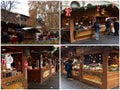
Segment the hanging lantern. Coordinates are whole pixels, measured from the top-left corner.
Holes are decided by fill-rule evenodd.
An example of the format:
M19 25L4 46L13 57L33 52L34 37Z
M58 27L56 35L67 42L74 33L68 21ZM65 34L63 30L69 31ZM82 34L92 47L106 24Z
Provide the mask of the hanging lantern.
M69 8L65 8L66 16L71 16L71 14L69 14L73 11L72 10L69 6Z
M112 8L116 7L114 6L116 5L112 4Z
M105 9L102 9L101 12L102 16L105 12Z
M100 11L100 5L97 5L97 9L95 10Z

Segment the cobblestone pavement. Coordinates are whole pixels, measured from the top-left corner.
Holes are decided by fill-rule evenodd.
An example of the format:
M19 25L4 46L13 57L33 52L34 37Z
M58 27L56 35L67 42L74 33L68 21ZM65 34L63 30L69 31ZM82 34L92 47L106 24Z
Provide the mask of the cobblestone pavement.
M32 83L32 82L28 84L28 89L59 89L59 73L56 73L56 74L52 76L47 80L41 84L39 83Z
M88 39L84 40L82 40L72 43L73 44L119 44L119 36L115 36L112 34L110 35L101 35L99 40L95 40L95 38ZM62 43L64 44L68 44L70 43L63 40Z
M65 75L62 75L61 78L61 89L65 89L63 90L68 89L72 89L70 90L77 89L92 89L90 90L96 89L100 89L100 88L93 86L92 85L81 82L78 80L68 80ZM118 88L119 87L113 89L120 90Z

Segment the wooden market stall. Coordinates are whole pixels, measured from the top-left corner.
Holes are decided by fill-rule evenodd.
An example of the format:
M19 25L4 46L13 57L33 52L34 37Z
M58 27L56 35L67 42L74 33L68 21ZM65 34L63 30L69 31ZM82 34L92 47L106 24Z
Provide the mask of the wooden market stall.
M54 57L53 58L49 52L49 54L45 52L44 53L40 53L36 52L38 53L31 53L30 62L29 62L28 77L28 82L36 82L41 83L48 79L50 77L54 74L56 73L56 59ZM33 65L31 66L30 64L32 61ZM35 74L30 74L33 73Z
M61 18L62 32L61 30L62 38L62 39L70 42L71 43L81 40L87 39L89 38L93 38L94 36L94 30L93 25L95 21L95 20L99 21L100 25L101 23L100 29L101 27L100 31L100 35L104 34L106 33L105 20L108 17L113 18L111 19L115 18L119 18L119 9L116 7L113 8L111 4L109 5L101 5L99 9L100 10L97 10L98 6L80 7L82 8L72 8L71 16L66 16L66 12L64 10L62 13ZM112 27L111 28L112 30Z
M95 46L97 47L76 47L76 51L75 53L77 54L73 55L72 54L73 50L69 48L69 52L67 57L70 56L74 57L75 58L77 59L75 60L76 59L72 59L73 61L73 68L72 72L73 74L73 78L75 78L81 81L92 85L100 88L107 89L114 88L119 86L119 51L118 47L99 47ZM62 67L64 67L63 65ZM63 71L65 71L64 69Z
M55 52L51 54L51 53L54 49L56 50L53 46L34 46L2 46L2 65L1 76L2 78L1 83L2 89L26 89L28 88L27 85L29 82L36 82L41 83L48 79L51 76L56 73L56 69L58 58L59 53L55 56L54 54L56 51ZM5 57L10 57L8 58ZM9 63L8 60L8 59L9 59ZM56 49L58 50L60 49Z
M1 53L1 59L2 57L1 62L2 62L1 65L1 88L4 89L25 89L29 88L27 86L27 80L25 72L24 64L23 64L25 59L24 55L22 51L22 50L17 49L13 47L11 48L6 47L2 47L1 50L2 50Z

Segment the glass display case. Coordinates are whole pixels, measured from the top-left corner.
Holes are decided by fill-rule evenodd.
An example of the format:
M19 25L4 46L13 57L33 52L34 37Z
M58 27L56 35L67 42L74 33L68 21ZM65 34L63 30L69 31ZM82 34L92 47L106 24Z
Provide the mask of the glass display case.
M96 54L85 55L84 58L83 73L82 72L83 76L83 79L93 82L100 84L102 84L103 69L102 62L102 54L100 53Z

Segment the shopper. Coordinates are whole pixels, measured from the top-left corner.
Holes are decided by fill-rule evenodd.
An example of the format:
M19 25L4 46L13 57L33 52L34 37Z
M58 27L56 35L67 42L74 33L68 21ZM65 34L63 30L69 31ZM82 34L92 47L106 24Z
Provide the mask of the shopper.
M2 41L4 43L8 43L9 41L9 36L7 32L3 32Z
M65 67L67 74L68 81L69 80L73 80L72 77L72 62L69 58L65 63Z
M114 36L119 35L119 23L116 18L114 21L114 27L115 33L114 31Z
M94 24L95 36L96 40L99 40L99 37L100 25L97 20Z
M111 23L111 22L110 18L106 18L106 23L105 21L107 31L108 33L106 34L110 35Z

